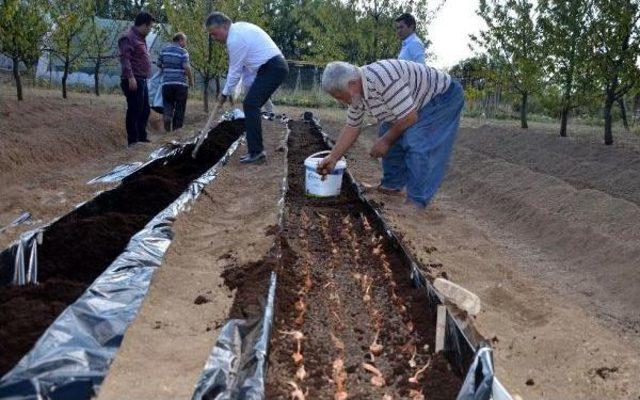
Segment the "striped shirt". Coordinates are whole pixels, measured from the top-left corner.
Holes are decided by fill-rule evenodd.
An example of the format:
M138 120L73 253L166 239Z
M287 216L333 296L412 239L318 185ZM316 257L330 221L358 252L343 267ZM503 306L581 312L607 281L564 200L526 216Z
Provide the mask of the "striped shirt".
M361 103L349 105L347 116L347 125L354 127L361 127L364 118L365 110L380 122L393 122L405 117L413 110L419 110L427 104L433 97L446 91L452 81L448 74L422 64L401 60L381 60L360 68L362 76L363 89L364 95Z
M162 85L179 85L188 86L185 71L189 66L189 55L186 49L182 48L180 45L171 43L164 48L159 56L157 66L162 69L163 81Z

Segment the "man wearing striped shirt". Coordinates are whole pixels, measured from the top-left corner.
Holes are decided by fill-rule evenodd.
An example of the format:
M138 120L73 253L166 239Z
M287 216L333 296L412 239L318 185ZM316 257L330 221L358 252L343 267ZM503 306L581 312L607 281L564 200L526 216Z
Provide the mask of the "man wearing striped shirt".
M347 123L331 153L319 164L318 171L323 174L330 173L339 159L353 144L359 135L365 113L369 113L380 123L379 137L370 151L371 157L382 158L383 176L379 189L386 193L400 193L406 188L408 202L423 209L433 197L442 182L458 128L464 101L463 91L459 83L447 74L425 65L403 60L382 60L359 68L344 62L333 62L327 65L322 76L322 88L335 98L348 106Z
M187 100L188 96L188 86L193 86L193 75L190 67L189 54L185 48L187 39L185 33L179 32L173 36L172 43L166 46L162 51L158 59L158 66L162 71L163 116L165 131L169 132L183 126Z

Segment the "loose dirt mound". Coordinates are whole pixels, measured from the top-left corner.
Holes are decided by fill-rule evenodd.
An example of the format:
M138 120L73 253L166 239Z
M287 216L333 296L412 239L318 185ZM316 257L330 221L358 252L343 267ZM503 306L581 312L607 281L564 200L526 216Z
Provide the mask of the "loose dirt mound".
M636 311L640 304L638 260L640 256L640 166L637 153L629 150L609 148L599 145L576 144L559 138L538 134L513 133L499 130L463 130L456 151L454 163L443 189L451 199L474 209L475 214L492 222L556 259L559 270L532 270L535 274L567 290L583 294L583 302L588 303L603 317L622 323L627 328L640 329L640 322Z
M64 101L58 98L35 96L28 96L22 103L6 98L2 98L0 133L0 176L4 179L28 179L29 174L44 170L47 165L58 164L73 165L101 157L108 153L123 147L125 145L123 107L116 104L109 106L96 106L87 101L73 100Z

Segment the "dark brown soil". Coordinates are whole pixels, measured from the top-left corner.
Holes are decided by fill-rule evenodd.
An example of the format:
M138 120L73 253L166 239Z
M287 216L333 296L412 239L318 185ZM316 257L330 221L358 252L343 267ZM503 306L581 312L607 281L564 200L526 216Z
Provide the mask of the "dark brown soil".
M293 122L289 139L289 184L281 242L289 248L277 266L278 276L274 329L272 335L267 382L267 397L271 399L289 399L296 387L309 399L351 398L358 399L382 399L385 394L395 398L455 399L462 382L453 372L441 354L433 354L435 316L429 313L425 290L414 288L409 277L409 269L382 236L372 225L363 204L345 178L341 195L335 199L324 200L305 197L303 160L311 153L326 149L321 137L310 125ZM381 374L374 380L375 374L372 366ZM299 353L297 335L301 335ZM415 374L426 365L422 373Z
M39 282L38 286L22 287L8 286L0 288L0 376L12 368L33 345L46 329L65 308L76 300L84 291L125 248L132 235L139 231L156 215L165 208L183 192L194 179L201 175L221 158L230 146L243 133L243 121L224 122L213 130L200 149L196 159L192 159L190 149L167 162L157 162L125 179L116 189L104 193L53 224L45 231L42 245L38 247Z

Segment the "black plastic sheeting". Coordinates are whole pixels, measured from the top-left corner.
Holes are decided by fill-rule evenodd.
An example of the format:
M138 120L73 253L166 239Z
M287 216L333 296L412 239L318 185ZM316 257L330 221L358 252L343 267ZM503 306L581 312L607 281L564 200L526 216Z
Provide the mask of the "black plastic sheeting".
M160 265L172 238L171 226L177 215L189 207L206 185L213 181L241 142L241 137L231 145L223 157L212 167L196 180L172 203L149 222L144 229L133 236L124 251L91 285L78 300L65 309L15 367L0 380L0 399L88 399L95 395L122 340L126 329L133 320L147 292L153 274ZM37 252L37 237L44 228L22 236L12 252L5 252L0 256L17 258L14 265L25 264L15 270L32 271L32 261L37 259L33 253L28 259L19 252ZM169 157L181 149L177 147L168 151L159 151L160 158Z
M476 400L491 399L493 392L493 385L494 375L492 355L492 350L488 347L481 347L477 352L475 357L464 380L463 385L457 397L457 400Z
M272 295L275 291L276 277L272 274L269 296L262 321L255 325L243 320L231 320L223 328L206 364L202 374L196 385L192 400L265 399L265 388L266 370L263 357L257 358L253 356L258 349L266 351L269 334L264 332L271 326L273 314L273 302ZM492 400L492 388L494 377L493 361L490 347L484 342L478 343L472 339L474 335L464 328L469 322L459 321L448 311L446 320L444 353L457 373L466 377L458 396L458 400ZM417 287L424 287L428 294L429 306L436 310L437 306L443 304L443 298L425 277L410 252L387 224L378 208L365 197L361 187L348 170L346 176L348 183L355 186L359 198L366 206L376 228L382 231L390 242L399 252L404 263L410 267L408 275ZM286 142L289 132L289 128L284 141L285 159L285 169L279 208L278 225L281 229L283 220L285 195L287 190L287 150ZM327 146L331 149L335 143L322 131L318 120L310 113L305 113L303 119L317 128L322 135ZM256 371L263 371L264 375L260 376L256 375ZM257 341L255 332L262 332ZM254 349L248 355L246 349ZM261 341L266 336L267 342Z
M202 374L196 385L192 400L204 400L261 399L265 398L264 387L264 379L266 375L268 347L273 317L276 285L276 275L273 271L270 276L270 283L264 313L261 319L253 321L238 319L231 320L225 324L221 331L215 346L206 363Z

